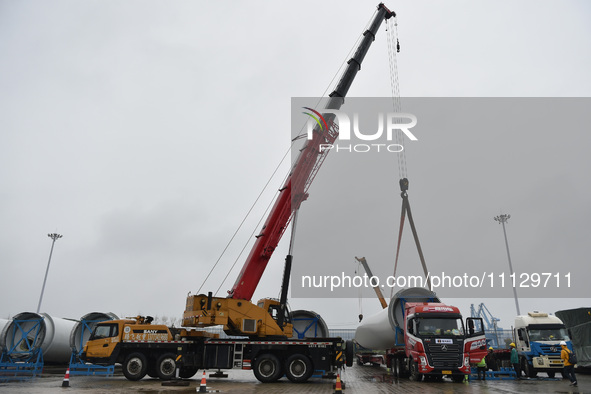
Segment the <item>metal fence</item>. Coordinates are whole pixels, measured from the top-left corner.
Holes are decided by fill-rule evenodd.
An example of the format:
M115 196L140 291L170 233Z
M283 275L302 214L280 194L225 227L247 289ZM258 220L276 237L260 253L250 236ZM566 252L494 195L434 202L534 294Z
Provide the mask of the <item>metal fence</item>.
M329 331L330 337L340 337L344 340L351 340L354 338L356 329L330 329L329 327Z
M488 346L491 346L496 349L509 349L509 344L514 341L513 337L513 333L511 329L504 329L498 328L495 330L489 330L485 332L486 337Z

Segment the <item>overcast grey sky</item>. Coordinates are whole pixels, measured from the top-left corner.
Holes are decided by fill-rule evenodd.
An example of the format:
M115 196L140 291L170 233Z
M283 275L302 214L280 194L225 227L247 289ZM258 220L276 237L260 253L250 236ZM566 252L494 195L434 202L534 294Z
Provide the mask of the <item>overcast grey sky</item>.
M57 232L65 236L56 243L42 309L53 316L77 318L91 311L109 311L121 315L143 314L181 316L188 291L196 292L241 220L290 145L290 97L322 95L371 16L378 2L338 1L280 3L267 1L232 2L160 1L0 1L0 257L2 290L0 318L36 309L51 242L46 233ZM385 4L397 12L401 50L398 61L401 96L421 97L588 97L591 92L591 5L586 1L404 1ZM554 141L552 152L526 151L512 162L522 187L503 188L503 176L482 177L473 169L480 158L470 154L472 141L464 141L453 154L430 158L407 149L410 179L419 186L413 190L413 209L421 228L427 262L439 252L428 240L446 236L454 250L452 234L461 234L467 255L458 255L458 262L478 256L483 245L496 250L498 264L507 264L501 228L491 218L504 211L512 214L509 231L514 264L531 257L532 248L555 241L554 233L569 232L572 248L554 258L589 264L589 157L576 148L589 143L589 136L556 129L555 135L531 135L532 140ZM353 96L390 96L386 37L383 25L349 94ZM355 326L359 303L354 293L351 300L291 299L292 309L315 309L332 326ZM494 202L468 201L451 215L436 216L449 209L449 193L440 174L454 177L458 172L472 190L490 189L496 184ZM271 191L204 287L202 291L216 291L272 195ZM254 297L277 296L286 246L282 242ZM506 328L514 316L513 299L502 300L452 300L467 314L470 303L485 302ZM551 311L589 305L589 299L552 301L522 300L522 312L533 308ZM244 259L240 259L218 294L229 290ZM378 302L364 300L364 314L378 310ZM551 205L531 197L542 194L555 195ZM285 165L272 184L276 190L287 170ZM399 194L393 194L393 211L399 213ZM551 229L540 239L534 229ZM430 188L437 188L441 194L425 196ZM447 233L441 234L440 222L444 222Z

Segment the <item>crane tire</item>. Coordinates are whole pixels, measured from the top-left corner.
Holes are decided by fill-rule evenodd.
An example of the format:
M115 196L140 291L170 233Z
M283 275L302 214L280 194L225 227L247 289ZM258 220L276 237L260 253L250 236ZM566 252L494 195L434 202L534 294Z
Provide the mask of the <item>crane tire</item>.
M156 365L156 370L158 377L162 380L170 380L174 378L176 374L177 363L175 362L176 356L171 353L165 353L158 358Z
M132 353L127 356L122 366L123 373L128 380L135 381L141 380L146 374L148 369L148 365L146 356L141 352Z
M306 355L300 354L293 354L286 360L285 365L285 375L291 382L296 383L302 383L307 381L310 377L314 371L312 362Z
M260 382L267 383L277 381L283 374L282 366L278 358L274 355L270 353L266 353L258 356L257 357L254 362L253 369L255 376Z

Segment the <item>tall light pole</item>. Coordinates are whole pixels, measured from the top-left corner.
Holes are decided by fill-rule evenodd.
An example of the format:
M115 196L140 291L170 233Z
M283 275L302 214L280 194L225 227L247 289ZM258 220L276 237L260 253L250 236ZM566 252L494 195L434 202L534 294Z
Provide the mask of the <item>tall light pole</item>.
M510 280L513 285L512 285L515 301L517 315L520 315L520 311L517 294L516 289L514 285L513 276L514 272L513 271L512 264L510 256L509 248L505 226L505 222L512 216L508 214L502 214L493 218L494 220L502 224L507 253L510 271L510 276L511 274Z
M49 258L47 266L43 284L39 301L37 309L37 314L38 312L39 314L41 305L47 278L49 270L52 254L55 242L57 239L62 238L62 235L56 233L52 233L47 235L52 239L52 244L49 256Z

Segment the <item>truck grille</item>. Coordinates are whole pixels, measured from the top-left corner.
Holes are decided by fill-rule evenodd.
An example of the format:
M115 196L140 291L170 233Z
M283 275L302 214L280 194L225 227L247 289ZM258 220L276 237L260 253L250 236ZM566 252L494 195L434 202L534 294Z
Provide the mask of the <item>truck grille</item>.
M544 354L560 354L561 350L561 346L559 345L554 345L540 344L541 352Z
M427 350L427 357L430 365L435 367L458 368L462 366L462 355L460 346L457 344L427 344L426 348Z

